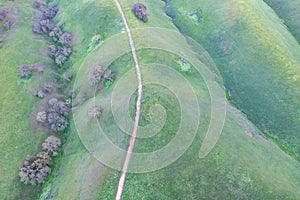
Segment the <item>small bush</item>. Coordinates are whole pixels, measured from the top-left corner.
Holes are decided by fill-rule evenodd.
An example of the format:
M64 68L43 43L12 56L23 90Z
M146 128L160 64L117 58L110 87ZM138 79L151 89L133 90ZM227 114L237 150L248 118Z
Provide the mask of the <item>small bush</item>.
M148 20L147 7L144 5L140 3L138 3L134 5L132 9L134 14L136 15L136 17L145 22Z
M103 108L99 106L93 106L89 108L88 110L88 114L90 117L99 118L102 114L103 112Z
M42 13L42 19L50 19L54 18L58 11L58 7L54 7L44 4L41 3L37 1L34 1L33 5L33 9L34 8L38 10Z
M53 136L49 136L42 145L42 149L47 152L50 156L55 156L59 153L57 151L60 146L61 146L61 142L60 138Z
M114 76L113 72L109 69L104 69L106 68L101 66L97 66L92 69L93 70L89 73L88 78L90 86L91 85L95 85L105 79L112 80Z
M53 60L54 58L55 63L59 66L66 62L67 58L69 57L72 52L72 49L69 47L64 46L64 47L54 45L50 45L49 48L49 55Z
M67 128L68 124L67 118L66 118L69 114L71 110L71 104L63 101L60 101L56 98L51 98L48 102L48 107L46 111L42 111L37 114L36 119L37 121L42 123L46 122L50 129L54 131L55 132L59 132L63 131ZM45 115L46 113L46 117L45 119Z
M39 183L43 183L47 175L50 174L51 170L49 166L51 162L51 157L45 152L40 152L35 156L30 156L28 155L24 162L19 166L19 171L20 169L19 175L21 179L21 181L25 183L25 184L29 183L33 185L35 185Z
M51 129L56 132L60 132L66 129L68 125L68 123L67 119L63 116L62 116L55 112L52 112L47 114L47 120L49 124Z
M34 94L36 96L40 98L43 98L48 95L52 93L51 92L54 90L55 86L54 83L50 82L48 82L44 84L42 88L35 91Z
M57 13L58 12L58 8L56 7L52 7L41 3L37 1L36 0L33 4L33 7L41 12L41 16L36 19L32 29L33 32L39 34L45 33L50 31L55 27L55 23L52 20Z
M4 21L6 18L8 14L8 11L6 10L0 10L0 21Z
M37 121L42 123L46 121L47 117L47 115L45 111L40 111L42 112L38 112L36 116L36 119Z
M49 34L49 35L52 39L54 42L59 43L64 45L70 43L72 39L72 35L68 33L62 31L61 28L54 28Z
M18 73L21 78L30 78L32 74L31 66L29 65L21 65L19 68Z
M35 33L39 34L46 33L53 29L55 27L55 23L52 21L48 19L43 19L35 23L34 24L32 30Z
M3 23L3 28L7 30L11 28L15 25L16 21L16 20L11 13L8 12L10 11L4 10L0 10L0 21L4 22ZM1 26L0 29L1 31Z
M99 45L100 47L101 41L101 35L97 34L98 35L93 36L90 43L89 42L89 46L87 51L90 52L97 48Z
M105 71L105 67L100 66L96 66L96 68L95 66L89 74L88 77L89 83L90 85L94 85L98 83L101 79Z
M59 100L55 98L51 98L48 102L49 107L47 110L47 121L53 131L58 132L62 131L66 129L68 125L68 120L67 122L66 116L68 116L71 110L70 106L64 102Z
M63 77L64 80L69 82L69 80L70 82L72 78L72 74L68 72L65 72L62 77Z
M36 63L32 65L32 69L33 69L40 73L44 71L46 66L46 65L40 62Z

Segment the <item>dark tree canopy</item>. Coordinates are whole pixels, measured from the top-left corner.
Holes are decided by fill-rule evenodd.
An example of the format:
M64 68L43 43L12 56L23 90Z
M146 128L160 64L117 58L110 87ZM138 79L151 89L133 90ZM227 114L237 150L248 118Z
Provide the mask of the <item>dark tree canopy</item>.
M49 56L56 61L54 62L59 66L66 62L67 58L69 57L72 52L72 49L70 47L62 46L64 47L54 45L50 45L49 48Z
M147 7L144 5L140 3L138 3L134 5L132 9L137 18L138 18L145 22L148 20Z
M51 168L49 166L51 162L51 157L45 152L40 152L35 156L30 156L28 155L24 162L19 166L19 171L20 169L19 175L21 179L21 181L25 183L25 184L29 183L33 185L35 185L39 183L43 183L47 175L51 172Z
M59 153L57 152L59 147L61 146L61 142L60 138L53 136L49 136L42 145L42 149L47 152L50 156L55 156Z
M55 23L52 20L57 13L58 12L58 8L56 7L49 6L41 3L37 1L36 0L33 4L33 7L38 10L40 11L41 15L35 22L32 29L33 32L39 34L45 33L50 31L55 27Z

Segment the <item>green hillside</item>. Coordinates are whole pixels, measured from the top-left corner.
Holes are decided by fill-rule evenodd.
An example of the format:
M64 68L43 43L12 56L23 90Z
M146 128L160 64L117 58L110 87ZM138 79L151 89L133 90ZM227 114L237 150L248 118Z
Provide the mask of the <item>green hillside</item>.
M292 35L286 28L273 10L263 2L256 0L246 1L240 0L218 1L213 3L206 1L187 1L184 5L181 1L173 0L167 6L167 12L175 18L174 22L182 31L202 44L212 57L220 70L226 87L229 91L234 104L254 123L262 130L264 134L272 138L299 159L299 140L300 120L299 109L300 98L298 89L300 70L300 46ZM195 10L201 10L197 16L191 17L191 13L195 12Z
M156 155L157 160L132 158L126 180L122 199L299 199L300 193L300 137L300 96L299 92L300 76L300 49L297 25L297 1L291 1L283 6L283 0L217 0L213 1L195 0L143 0L139 1L147 6L149 20L145 23L135 17L131 8L137 1L120 1L126 17L134 40L144 83L138 136L153 136L137 139L133 153L149 153L163 149L176 138L180 138L172 150L185 150L175 156L171 150ZM4 156L0 163L0 170L3 174L0 179L0 199L115 199L120 173L116 168L121 167L125 154L118 147L126 150L130 139L124 132L131 132L137 95L134 63L125 29L114 1L102 0L83 1L79 0L66 1L54 0L46 3L59 6L59 14L53 19L63 26L64 30L74 34L73 52L68 63L74 77L66 90L74 90L77 97L73 98L74 103L80 93L88 97L83 103L73 107L68 130L62 136L64 143L62 152L55 161L52 171L44 184L29 186L19 182L18 167L28 154L36 154L47 134L36 127L34 120L40 100L32 96L33 90L46 78L53 76L51 67L46 70L45 76L34 75L27 81L18 80L18 68L21 64L43 62L51 66L51 62L46 53L49 42L46 38L32 33L32 1L0 1L1 7L14 9L18 25L9 31L0 52L0 92L0 118L1 150ZM88 75L93 68L99 65L107 67L116 75L113 80L105 82L103 90L98 92L89 84ZM97 120L87 115L92 105L102 105L103 115ZM102 38L99 45L93 44L93 37L98 35ZM173 162L164 167L170 157ZM288 9L293 11L291 15L285 14ZM148 173L131 173L140 170Z

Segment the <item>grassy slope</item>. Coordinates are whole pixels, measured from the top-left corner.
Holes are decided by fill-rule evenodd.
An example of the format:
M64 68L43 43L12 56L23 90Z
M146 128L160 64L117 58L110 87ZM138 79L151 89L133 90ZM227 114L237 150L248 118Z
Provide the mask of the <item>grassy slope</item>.
M37 62L49 62L48 58L41 55L47 49L45 42L39 37L34 36L31 32L32 21L31 17L32 13L31 5L30 1L22 1L17 3L0 1L0 5L13 10L15 12L17 20L17 27L6 33L9 37L5 41L3 46L0 50L0 94L1 92L0 100L1 104L0 109L0 148L1 154L0 169L1 173L0 182L0 199L33 199L41 188L39 186L35 187L25 185L19 181L18 172L18 166L25 158L27 154L35 154L40 148L42 140L46 137L45 133L35 131L29 125L32 114L34 102L31 87L35 79L34 75L30 80L25 83L19 82L17 73L18 67L22 64L31 64Z
M59 174L59 176L52 176L48 182L44 185L42 196L47 194L50 191L57 191L57 199L92 199L96 197L101 183L101 176L106 169L95 159L88 153L79 138L72 119L71 118L70 130L67 136L68 138L66 142L63 156L60 165L57 165L53 174ZM60 13L57 17L57 21L65 22L64 30L75 33L75 41L74 45L75 51L71 56L71 60L74 64L73 71L76 74L82 62L88 53L88 48L93 36L99 34L104 39L114 34L121 32L123 28L117 10L114 6L113 2L103 0L99 1L86 1L76 0L71 2L73 3L62 1L54 1L53 4L59 3Z
M246 1L242 0L232 0L212 2L199 0L197 1L188 1L184 4L178 0L172 0L167 10L171 14L176 16L175 24L186 34L192 37L205 47L213 58L220 70L224 79L226 87L230 91L234 103L266 134L278 141L297 157L299 158L300 148L300 140L298 136L300 128L300 119L299 115L300 97L297 86L300 82L300 47L296 40L287 30L275 13L264 2L257 0ZM196 22L188 15L197 9L201 9L200 22Z
M200 135L195 141L192 147L184 154L182 158L167 168L153 173L136 175L129 173L126 183L123 199L184 199L201 198L205 199L210 198L240 198L247 199L290 198L292 199L298 196L297 188L299 183L299 178L294 178L299 172L299 164L295 161L286 155L273 144L266 141L258 136L254 138L248 138L244 133L247 129L242 126L248 123L246 119L238 114L237 118L228 114L224 131L217 146L209 156L202 160L196 160L197 153L201 140ZM99 199L112 199L114 197L119 176L119 172L113 172L109 179L103 184ZM161 52L152 53L139 51L140 63L158 61L163 61L172 66L172 62L164 61L164 57L172 59L172 55L166 55ZM140 27L141 23L135 20L128 8L134 1L130 1L122 4L133 28ZM143 1L149 7L153 7L158 2ZM190 77L187 78L194 84L200 84L198 79L194 80ZM123 61L121 60L110 67L114 67L123 65ZM153 26L150 19L148 26ZM242 118L244 122L238 122ZM282 162L286 164L281 165Z
M299 172L299 164L295 161L287 156L273 144L265 141L259 137L251 138L247 137L244 132L249 129L241 127L243 123L237 123L237 118L228 115L224 131L216 147L210 155L204 159L197 159L198 155L199 147L203 138L203 132L207 127L205 126L209 117L206 108L205 110L208 95L206 91L200 88L205 88L200 77L189 74L184 76L189 79L193 86L197 86L197 92L201 100L201 108L203 117L201 120L201 128L196 139L191 147L180 159L170 166L159 171L145 174L129 174L126 181L123 199L205 199L218 199L224 197L231 199L243 198L244 199L254 199L297 198L297 187L300 183L297 179L292 177ZM178 68L174 60L179 58L171 54L167 54L163 52L146 50L139 52L140 63L145 64L154 60ZM120 174L114 170L101 188L99 199L113 199L115 194ZM151 143L162 135L158 135L146 143L142 140L137 140L136 151L148 151L154 147L161 147L164 145L157 143ZM164 130L172 130L172 128L177 127L176 116L178 116L167 109L168 115L168 120L171 120L171 124L166 124ZM151 97L155 100L157 94L162 100L158 101L163 105L171 96L156 89L154 95L150 90ZM110 67L116 69L123 64L125 59L120 59ZM110 123L103 122L107 130L118 130L110 128ZM144 92L144 98L150 94L147 87ZM101 102L101 98L106 98L100 94L98 102ZM281 160L285 165L278 165ZM106 121L106 116L103 116L102 120ZM169 103L176 105L175 101ZM93 130L88 130L90 135ZM143 105L148 103L147 99ZM290 163L286 167L286 163Z
M273 8L278 15L284 22L284 23L300 44L300 1L298 0L291 0L287 1L281 0L264 0L269 6Z
M270 143L265 143L260 137L248 138L245 134L242 126L233 116L228 116L224 133L215 150L204 160L196 159L203 135L199 135L191 148L181 159L168 168L154 173L138 175L129 175L126 184L124 199L165 199L202 197L211 198L227 197L232 198L240 196L251 198L281 198L288 197L293 198L297 197L299 182L297 175L299 171L299 164L287 156L274 145ZM61 166L56 170L60 175L47 185L45 189L58 188L58 199L86 199L91 191L89 198L94 198L95 192L100 190L101 178L99 172L103 168L91 158L82 145L72 123L70 133ZM64 13L61 17L67 21L66 28L77 33L77 43L78 54L72 55L79 60L75 65L77 70L82 60L90 38L96 33L102 33L102 31L95 31L95 27L101 27L105 25L105 20L96 14L99 8L104 7L101 13L113 9L114 16L118 17L114 5L107 1L100 2L97 8L92 4L83 4L79 1L75 1L71 4L60 3ZM131 13L130 8L133 1L129 1L128 4L122 4L126 12L131 27L154 26L159 26L173 28L167 17L155 18L158 14L163 16L163 4L159 2L145 1L153 18L146 24L139 22ZM100 199L114 199L119 173L112 170L103 186ZM173 56L157 52L138 52L142 62L146 63L159 60L167 64L172 65ZM111 67L120 74L131 68L130 59L124 58L115 63ZM200 86L199 80L188 77L195 85ZM101 18L93 27L90 23L95 22L95 18ZM118 31L109 31L109 35ZM121 69L119 65L127 67ZM74 10L78 12L69 12Z

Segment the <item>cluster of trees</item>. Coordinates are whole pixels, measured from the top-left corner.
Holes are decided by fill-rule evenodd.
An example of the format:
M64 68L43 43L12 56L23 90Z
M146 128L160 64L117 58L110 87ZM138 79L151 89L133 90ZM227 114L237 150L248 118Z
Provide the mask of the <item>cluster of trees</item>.
M51 173L51 169L50 166L52 161L51 156L53 157L57 155L58 154L58 150L61 145L61 141L60 138L54 136L50 136L43 142L42 147L43 151L39 152L38 154L34 156L28 155L24 161L23 161L19 167L19 174L21 181L25 183L26 184L31 183L29 184L35 185L39 183L43 183L47 175Z
M56 6L51 6L43 4L37 1L35 1L33 5L33 7L39 11L39 12L32 29L34 33L41 34L48 34L48 36L52 39L53 43L49 47L49 55L54 61L57 66L61 66L65 63L72 52L72 47L71 49L70 44L72 40L72 34L63 31L61 27L57 27L55 21L54 23L53 19L56 15L58 11L58 7Z
M41 3L37 1L36 0L33 4L33 7L39 11L41 12L39 14L38 12L37 20L35 20L32 30L35 33L39 34L46 33L53 29L55 27L55 23L51 20L54 18L58 11L58 8L56 7L49 6Z
M67 97L67 100L63 100L64 89L68 86L68 82L71 81L72 75L70 72L59 70L55 68L56 72L62 76L59 78L55 78L49 82L45 82L41 88L34 92L35 95L42 98L46 96L53 97L45 99L46 103L46 107L36 114L36 121L46 127L55 132L62 132L68 127L68 116L71 111L71 102ZM35 1L33 7L38 11L35 16L32 31L37 34L44 34L52 40L52 43L49 48L49 55L54 61L57 66L61 66L65 63L72 52L70 44L72 40L72 34L63 31L62 28L57 26L53 19L58 12L58 7L48 5ZM52 158L51 157L58 155L58 149L62 144L60 138L53 136L49 136L42 145L42 151L34 156L29 156L24 160L19 167L19 175L22 182L29 183L33 185L40 183L43 183L46 177L51 171L50 167ZM34 71L43 72L45 68L45 64L40 63L29 65L23 65L19 67L18 75L22 78L30 78L33 72Z
M136 3L138 4L134 4L132 10L136 17L145 22L148 20L147 7L144 5L140 3Z
M49 128L55 132L61 132L63 131L67 128L68 124L67 116L68 116L71 110L71 105L65 101L61 101L56 98L51 98L48 102L48 107L45 111L41 111L37 113L36 118L37 121L43 124L46 124Z

